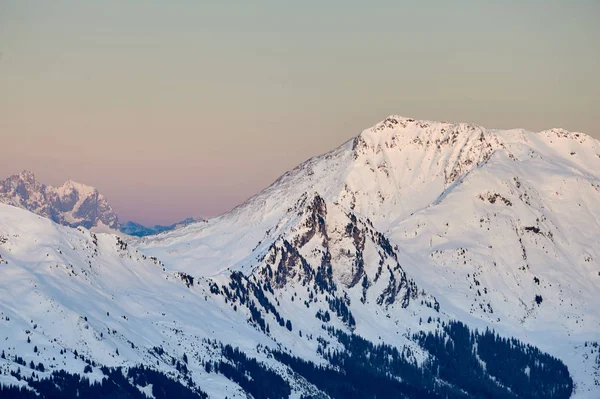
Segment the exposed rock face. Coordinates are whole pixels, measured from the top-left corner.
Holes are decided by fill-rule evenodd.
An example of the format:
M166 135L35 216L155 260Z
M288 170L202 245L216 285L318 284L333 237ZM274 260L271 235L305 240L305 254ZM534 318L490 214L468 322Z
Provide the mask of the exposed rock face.
M43 184L37 181L33 173L29 171L23 171L0 182L0 202L25 209L50 219L57 223L72 227L84 226L88 229L102 227L118 230L119 226L118 218L107 200L95 188L69 180L57 188Z

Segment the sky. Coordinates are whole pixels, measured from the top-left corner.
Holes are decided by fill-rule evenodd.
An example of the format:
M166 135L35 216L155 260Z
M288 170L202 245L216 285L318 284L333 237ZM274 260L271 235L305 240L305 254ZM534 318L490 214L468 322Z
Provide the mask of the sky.
M137 0L70 1L0 0L0 178L28 169L43 183L58 185L70 178L96 187L109 200L122 221L132 220L148 224L174 222L189 216L213 216L231 209L307 158L331 150L391 114L421 119L476 123L489 128L524 128L537 131L555 126L600 137L600 0L450 1L289 1Z

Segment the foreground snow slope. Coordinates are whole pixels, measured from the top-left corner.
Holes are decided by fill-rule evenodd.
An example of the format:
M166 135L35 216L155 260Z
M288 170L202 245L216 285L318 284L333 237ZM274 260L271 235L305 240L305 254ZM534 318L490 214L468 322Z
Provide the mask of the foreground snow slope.
M190 290L174 272L165 272L159 262L147 258L136 250L128 248L117 236L92 233L82 228L74 229L57 225L49 220L20 209L0 204L0 250L2 273L0 281L1 315L0 324L7 358L13 355L22 356L28 364L31 360L45 364L48 372L59 369L82 373L86 362L73 357L73 351L100 364L110 366L156 363L157 359L149 354L148 348L161 347L172 356L180 359L184 353L202 355L196 352L199 338L213 336L216 330L226 341L230 335L239 346L247 342L250 348L265 340L262 335L246 326L245 321L227 317L219 307L206 305L203 292ZM212 383L220 393L226 380L203 382L203 388L209 392ZM158 366L168 370L173 369L166 357ZM15 363L0 363L5 371L16 368ZM180 332L185 325L185 335Z

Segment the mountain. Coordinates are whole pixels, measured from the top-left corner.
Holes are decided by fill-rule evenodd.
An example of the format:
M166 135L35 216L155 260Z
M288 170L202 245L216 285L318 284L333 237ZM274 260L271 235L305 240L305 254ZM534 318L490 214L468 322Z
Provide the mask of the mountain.
M376 250L388 270L367 294L363 310L353 305L354 295L341 286L333 274L333 265L326 265L313 275L297 253L280 250L282 263L291 271L294 264L306 267L304 275L269 273L268 265L252 277L237 273L211 278L196 277L168 269L160 260L145 255L113 234L96 234L84 228L68 228L19 208L0 204L0 261L2 268L0 326L4 338L0 346L0 394L4 397L157 397L273 398L302 397L399 397L466 398L482 392L483 397L568 397L574 388L568 368L559 360L517 340L508 341L490 332L477 332L443 314L436 300L416 286L396 262L397 251L361 221L353 222L352 235L367 235L364 246ZM516 368L491 366L495 356L505 355ZM462 360L462 374L453 374L454 361ZM445 341L456 342L448 354ZM398 283L391 287L387 273ZM303 214L310 221L313 214Z
M95 188L69 180L57 188L45 185L37 181L33 173L29 171L24 171L0 182L0 202L19 207L48 218L60 224L73 227L82 226L100 231L110 229L116 232L119 228L118 217L106 200Z
M361 238L356 245L346 236L347 217L357 217L388 240L397 251L402 270L421 288L437 299L443 312L479 328L492 328L541 347L566 361L581 391L594 385L591 366L586 366L578 352L587 340L597 341L600 328L597 293L600 286L600 239L596 233L600 227L600 143L585 134L556 129L536 133L518 129L504 131L489 130L477 125L422 121L392 115L331 152L309 160L283 176L265 190L223 216L159 236L140 244L141 251L159 258L170 268L201 276L218 276L238 271L251 276L262 269L287 240L291 250L300 253L313 271L323 262L332 264L334 280L350 294L352 313L370 313L368 305L361 302L363 282L371 292L376 286L380 260L361 261ZM299 216L316 198L323 205L324 234L301 238L310 224ZM370 330L370 323L356 324L360 335L379 337L381 329ZM268 265L272 270L285 270L278 258ZM391 274L383 266L384 280L393 281Z
M25 387L4 392L25 397L31 388L44 397L96 389L123 397L179 395L192 397L439 398L597 397L600 392L600 262L600 172L600 143L585 135L557 129L536 133L521 130L495 131L474 125L422 121L392 116L329 153L308 160L229 213L158 235L125 242L117 236L64 227L21 209L0 205L1 331L0 385Z
M156 225L149 227L130 221L121 224L120 228L122 232L131 236L141 237L158 234L162 232L168 231L180 228L188 225L192 223L200 222L204 222L205 219L198 217L189 217L179 222L169 225Z

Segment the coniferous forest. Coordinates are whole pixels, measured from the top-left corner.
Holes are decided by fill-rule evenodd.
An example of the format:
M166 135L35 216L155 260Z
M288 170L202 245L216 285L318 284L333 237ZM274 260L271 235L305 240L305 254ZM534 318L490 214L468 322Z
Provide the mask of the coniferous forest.
M327 332L338 341L344 349L332 350L323 343L317 351L330 365L324 366L295 357L281 350L265 350L277 361L287 366L290 371L333 398L554 398L559 399L571 397L573 383L566 366L559 360L513 338L504 338L489 330L482 332L471 330L461 322L450 322L434 332L414 334L413 340L430 355L420 364L416 362L409 347L398 348L387 344L375 344L359 336L329 327ZM207 398L206 394L189 379L183 378L184 383L174 380L160 372L143 366L126 369L101 367L104 377L103 382L90 382L86 377L61 371L53 372L50 378L40 379L18 376L32 388L0 387L1 398L146 398L137 387L152 386L152 395L156 398ZM221 374L238 385L253 398L288 398L292 391L289 383L270 367L235 348L215 343L220 347L222 359L204 361L205 372ZM187 367L181 374L187 375Z
M24 388L0 386L0 398L37 398L52 399L75 398L106 399L110 398L121 399L147 399L147 396L140 391L137 386L145 387L151 385L153 398L160 399L176 398L181 399L204 399L208 397L204 392L192 385L185 385L168 377L162 373L142 366L126 369L118 368L101 368L104 375L102 382L91 382L87 377L69 373L62 370L53 372L50 378L38 380L30 377L21 377L33 390Z
M422 366L411 360L410 348L399 349L385 344L375 344L358 336L333 329L329 330L344 347L344 351L319 350L334 368L325 368L281 352L274 352L275 357L332 397L337 398L509 398L569 398L573 389L573 383L566 366L559 360L517 340L503 338L490 331L482 333L470 330L461 322L451 322L436 333L423 333L413 336L419 345L430 353L429 359Z

